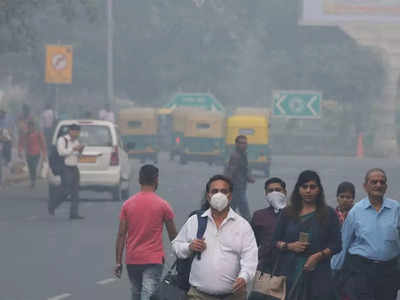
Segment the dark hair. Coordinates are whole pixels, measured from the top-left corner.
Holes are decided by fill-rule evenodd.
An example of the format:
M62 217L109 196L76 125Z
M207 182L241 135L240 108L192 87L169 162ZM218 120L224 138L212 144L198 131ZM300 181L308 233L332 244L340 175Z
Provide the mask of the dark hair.
M280 184L283 189L286 190L286 183L281 179L277 177L273 177L266 180L264 187L265 191L267 189L268 185L273 184L271 183L276 183Z
M384 170L380 168L375 168L368 170L365 176L365 183L367 183L370 175L375 172L379 172L383 174L385 178L386 181L387 179L387 178L386 174Z
M240 135L236 137L235 140L235 144L237 144L238 143L240 139L247 139L247 136L243 135Z
M77 124L73 124L69 126L69 130L73 130L80 131L81 129L81 127Z
M222 180L226 182L229 186L229 189L231 193L233 190L233 184L231 180L226 176L222 175L215 175L209 179L206 185L206 189L204 193L203 192L203 197L201 203L201 210L206 210L210 208L210 205L208 199L208 194L210 191L210 189L212 182L219 180Z
M142 166L139 172L139 183L142 185L153 185L155 184L157 179L158 179L159 173L159 169L153 165L147 164L149 165L146 165Z
M320 179L319 175L314 171L310 170L305 170L300 174L296 183L294 189L290 198L290 203L286 210L288 215L296 219L298 219L301 211L303 207L303 201L301 196L299 192L300 187L305 183L311 181L315 181L319 188L320 192L316 199L316 213L318 220L322 223L327 220L326 215L327 217L328 209L325 200L324 190L322 185Z
M345 182L340 183L337 188L337 191L336 196L338 197L340 193L348 192L352 194L353 200L355 197L355 186L350 182L345 181Z
M208 181L206 185L206 193L209 193L210 191L210 187L213 182L219 180L225 181L229 186L229 191L232 192L233 190L233 184L232 182L227 176L218 174L211 177Z

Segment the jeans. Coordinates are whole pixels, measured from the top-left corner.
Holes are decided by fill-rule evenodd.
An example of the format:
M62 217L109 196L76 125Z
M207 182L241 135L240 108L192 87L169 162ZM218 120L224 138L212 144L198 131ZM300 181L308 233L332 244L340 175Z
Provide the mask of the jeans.
M131 283L131 300L149 300L151 296L157 288L160 282L161 277L163 269L163 264L145 264L143 265L127 265L127 269L129 278Z
M233 210L237 210L242 217L249 221L251 217L248 203L246 193L246 188L241 188L237 189L235 188L233 189L231 207Z
M27 155L27 157L26 158L30 176L30 178L32 185L34 185L36 181L37 175L37 169L38 163L40 159L40 155Z

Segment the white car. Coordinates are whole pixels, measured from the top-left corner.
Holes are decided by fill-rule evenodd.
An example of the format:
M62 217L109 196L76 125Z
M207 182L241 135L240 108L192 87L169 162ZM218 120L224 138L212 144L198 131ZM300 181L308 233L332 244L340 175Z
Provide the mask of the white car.
M129 189L131 177L131 167L128 156L121 141L117 126L111 122L96 120L65 120L58 123L53 136L52 142L55 146L58 138L68 132L69 125L74 124L78 124L81 128L79 140L85 147L83 152L79 159L78 167L80 172L80 190L98 191L101 192L107 191L111 192L113 201L118 201L129 197ZM57 197L59 188L61 184L60 176L55 176L50 170L48 175L49 191L49 198Z

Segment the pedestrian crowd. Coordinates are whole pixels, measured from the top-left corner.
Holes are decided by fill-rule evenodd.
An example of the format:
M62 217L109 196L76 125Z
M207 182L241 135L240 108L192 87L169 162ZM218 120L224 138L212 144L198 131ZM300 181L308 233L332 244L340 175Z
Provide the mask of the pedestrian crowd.
M174 223L174 213L169 203L156 194L159 181L158 169L150 164L140 168L139 177L141 191L125 201L122 207L116 247L116 260L115 275L120 278L123 268L123 254L125 249L125 262L131 285L131 300L181 299L196 300L256 300L260 299L303 300L395 300L400 286L400 272L398 264L400 253L400 203L386 197L387 177L385 171L377 168L368 171L364 180L364 188L368 196L355 204L355 186L349 182L342 182L337 189L337 208L331 208L326 203L324 188L318 174L311 170L302 171L289 197L285 181L276 177L268 178L264 186L266 208L255 211L251 218L246 197L246 184L254 181L247 166L246 137L240 136L236 139L237 147L230 159L224 175L214 175L205 185L205 202L200 210L193 212L178 232ZM173 280L169 271L165 280L161 280L165 258L162 243L162 229L165 224L177 260L177 278ZM188 263L186 287L180 280L179 262ZM171 292L171 286L175 287L175 297Z

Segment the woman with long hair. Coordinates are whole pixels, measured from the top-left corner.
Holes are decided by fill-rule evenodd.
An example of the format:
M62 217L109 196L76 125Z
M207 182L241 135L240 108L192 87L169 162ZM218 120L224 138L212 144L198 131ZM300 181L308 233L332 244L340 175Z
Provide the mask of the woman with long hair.
M273 240L274 245L280 250L278 266L281 274L287 276L287 289L288 299L326 300L334 297L333 291L334 287L331 280L330 257L341 251L341 239L339 222L335 210L326 205L324 191L319 175L315 171L307 170L302 172L299 176L290 199L290 204L282 213L277 225Z

